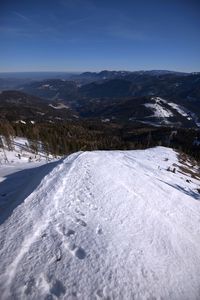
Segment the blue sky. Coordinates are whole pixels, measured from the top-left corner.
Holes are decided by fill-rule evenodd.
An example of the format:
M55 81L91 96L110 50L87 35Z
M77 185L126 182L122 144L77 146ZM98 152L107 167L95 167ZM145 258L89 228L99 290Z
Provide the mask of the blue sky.
M200 71L200 0L120 0L51 0L25 0L1 0L0 9L0 72L12 71L98 71L103 69L116 70L138 70L163 69L185 71Z

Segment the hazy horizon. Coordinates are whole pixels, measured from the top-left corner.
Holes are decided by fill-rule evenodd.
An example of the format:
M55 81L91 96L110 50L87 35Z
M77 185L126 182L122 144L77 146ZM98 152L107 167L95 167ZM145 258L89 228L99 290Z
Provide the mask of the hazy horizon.
M145 72L158 71L162 71L182 73L199 73L200 71L191 71L191 72L180 70L173 70L161 69L157 69L153 68L155 69L134 69L136 70L128 69L107 69L91 70L85 69L87 70L72 71L50 70L48 71L44 70L38 71L40 70L26 71L0 71L0 74L27 74L37 73L39 74L43 73L51 74L49 73L60 74L79 74L87 72L95 73L99 73L103 71L118 72L122 71L127 72Z

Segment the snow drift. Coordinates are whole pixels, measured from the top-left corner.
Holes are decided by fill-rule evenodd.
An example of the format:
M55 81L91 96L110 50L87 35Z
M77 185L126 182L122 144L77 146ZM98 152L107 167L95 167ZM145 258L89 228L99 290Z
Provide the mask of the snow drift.
M0 262L1 268L0 283L1 299L183 299L200 299L200 205L198 189L198 180L179 169L180 163L174 150L162 147L138 151L105 151L83 152L76 153L57 163L33 189L29 188L29 193L23 198L18 190L16 201L22 199L0 226ZM0 189L7 183L8 178L0 183ZM29 184L39 175L35 172ZM10 193L14 193L10 185Z

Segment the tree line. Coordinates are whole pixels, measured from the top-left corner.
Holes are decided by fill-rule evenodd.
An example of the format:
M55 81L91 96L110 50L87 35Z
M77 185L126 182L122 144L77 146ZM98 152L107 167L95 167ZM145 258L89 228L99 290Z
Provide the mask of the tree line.
M4 136L8 150L13 150L12 138L16 136L27 138L32 149L36 153L41 150L45 151L47 154L60 155L64 155L81 150L85 151L96 150L126 150L143 149L156 146L164 146L173 148L181 151L193 156L196 160L200 161L200 131L196 129L180 129L165 127L155 127L140 125L134 126L132 125L112 123L104 124L98 121L83 121L49 122L39 122L35 123L27 122L25 124L18 122L4 120L0 122L0 135ZM0 147L2 147L1 142Z

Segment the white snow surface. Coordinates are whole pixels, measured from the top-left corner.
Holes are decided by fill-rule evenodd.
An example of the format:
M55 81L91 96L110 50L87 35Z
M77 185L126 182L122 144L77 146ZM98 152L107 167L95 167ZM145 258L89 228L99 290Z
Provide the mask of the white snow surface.
M5 176L5 168L0 185L0 198L5 199L0 220L0 263L1 267L0 278L1 299L142 299L168 299L173 300L200 299L200 200L197 190L199 182L193 178L178 172L178 166L175 173L167 171L167 167L174 168L173 164L179 164L175 151L162 147L158 147L147 150L129 151L107 151L79 152L71 155L65 159L33 169L26 170Z
M1 139L4 145L4 148L0 148L0 166L9 165L7 166L12 166L20 164L21 166L25 166L26 163L35 162L44 162L54 160L56 159L50 154L47 155L42 148L42 143L37 141L38 149L37 155L31 148L30 142L25 138L21 137L16 137L12 138L11 144L13 149L9 151L4 137L0 136Z
M152 99L150 99L155 101L155 104L148 103L144 106L152 108L153 112L155 110L153 117L162 117L164 118L173 116L173 112L167 109L162 107L162 103L165 104L166 104L175 110L182 116L188 119L188 120L192 120L196 123L197 127L200 127L200 124L198 116L193 112L190 111L184 107L178 104L173 102L169 102L166 100L160 97L152 97Z
M158 97L154 97L151 99L155 101L155 103L147 103L143 105L145 106L152 109L153 113L155 113L151 116L153 117L162 118L168 118L173 116L173 113L169 110L161 105L163 104L161 103L167 103L162 98Z
M188 113L186 113L186 111L179 105L172 102L168 102L169 107L170 106L174 109L181 115L185 117L189 117Z
M56 106L55 106L51 104L49 104L49 106L55 109L59 110L60 109L65 109L63 108L69 109L69 106L66 105L62 103L60 103Z

